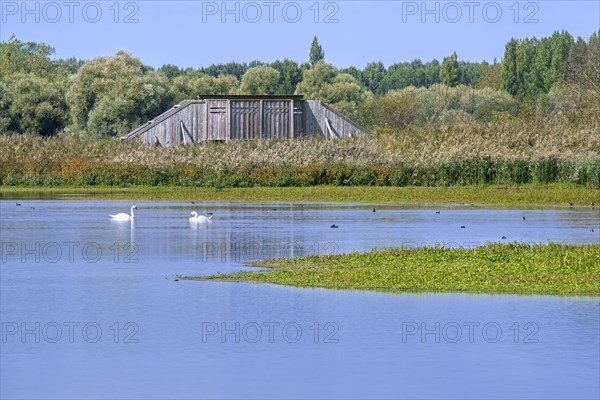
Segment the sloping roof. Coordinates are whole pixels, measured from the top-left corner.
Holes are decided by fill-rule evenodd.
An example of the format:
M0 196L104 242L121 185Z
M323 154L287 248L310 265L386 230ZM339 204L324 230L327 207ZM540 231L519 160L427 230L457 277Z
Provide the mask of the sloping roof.
M247 99L266 100L270 99L279 100L291 100L289 99L298 100L302 100L304 96L300 95L199 95L195 98L198 100L209 99Z
M167 119L181 110L194 103L200 103L203 101L195 100L185 100L163 113L132 131L126 135L121 137L121 140L128 140L133 138L142 134L149 129L155 126L161 122Z

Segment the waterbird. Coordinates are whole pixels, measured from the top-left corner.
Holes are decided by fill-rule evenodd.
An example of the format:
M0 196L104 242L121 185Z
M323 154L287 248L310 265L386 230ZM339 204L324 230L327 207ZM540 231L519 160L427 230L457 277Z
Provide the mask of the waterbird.
M16 206L21 206L21 203L16 203Z
M338 228L338 226L334 224L329 227L331 228L335 228L333 229Z
M502 236L502 239L506 239L507 237L506 236Z
M525 221L526 219L526 217L524 216L522 216L522 220Z
M205 222L209 220L213 217L213 214L212 213L208 213L207 216L201 215L197 215L199 214L195 211L194 211L192 212L191 212L189 220L191 222Z
M571 207L572 208L574 204L575 203L569 202L568 203L569 207Z
M463 225L459 228L464 229L466 228L465 225Z
M434 212L437 214L438 214L442 213L439 211Z
M376 212L376 210L377 209L373 208L372 212Z
M592 232L593 234L594 230L593 227L592 229L591 227L590 232Z
M115 215L109 215L113 221L132 221L134 218L134 210L137 209L137 206L133 205L130 210L130 214L123 213L119 213Z

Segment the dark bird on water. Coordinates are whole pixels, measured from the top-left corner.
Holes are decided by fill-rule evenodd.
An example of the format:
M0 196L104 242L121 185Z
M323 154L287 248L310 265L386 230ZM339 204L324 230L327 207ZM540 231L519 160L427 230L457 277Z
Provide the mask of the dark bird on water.
M570 202L568 203L569 207L573 207L574 203Z
M372 212L376 212L376 210L377 209L373 208Z
M593 227L592 229L591 227L590 232L592 232L593 234L594 230Z
M439 211L434 212L437 214L438 214L442 213Z
M338 226L334 224L329 227L331 228L338 228Z
M502 239L506 239L507 237L506 236L502 236Z
M21 206L21 203L16 203L16 206Z
M525 215L524 217L523 215L522 220L525 221L526 219Z
M463 224L460 228L462 229L466 228Z

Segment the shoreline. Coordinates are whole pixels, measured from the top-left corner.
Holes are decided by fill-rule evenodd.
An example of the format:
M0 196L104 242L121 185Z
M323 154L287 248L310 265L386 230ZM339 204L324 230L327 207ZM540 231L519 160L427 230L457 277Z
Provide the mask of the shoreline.
M435 206L443 205L450 206L496 206L506 208L533 208L537 207L584 208L600 207L600 190L573 184L547 184L543 185L527 184L516 186L451 186L447 187L335 186L223 188L154 186L108 187L90 186L86 187L64 186L53 187L47 186L0 186L0 199L4 200L30 198L60 198L128 200L223 201L239 202L250 201L295 202L371 203L376 204Z

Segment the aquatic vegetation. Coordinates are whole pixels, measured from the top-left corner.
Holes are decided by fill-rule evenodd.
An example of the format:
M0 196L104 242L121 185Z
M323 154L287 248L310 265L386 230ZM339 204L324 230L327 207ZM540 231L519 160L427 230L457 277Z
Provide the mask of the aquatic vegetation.
M529 293L580 293L600 295L600 244L588 245L559 244L555 243L531 245L517 242L508 244L490 243L476 248L445 248L439 245L434 247L375 249L367 253L354 252L349 254L312 256L287 259L273 259L254 262L252 265L271 268L258 271L195 277L187 277L187 279L264 282L304 287L323 287L327 288L396 291L483 291Z

